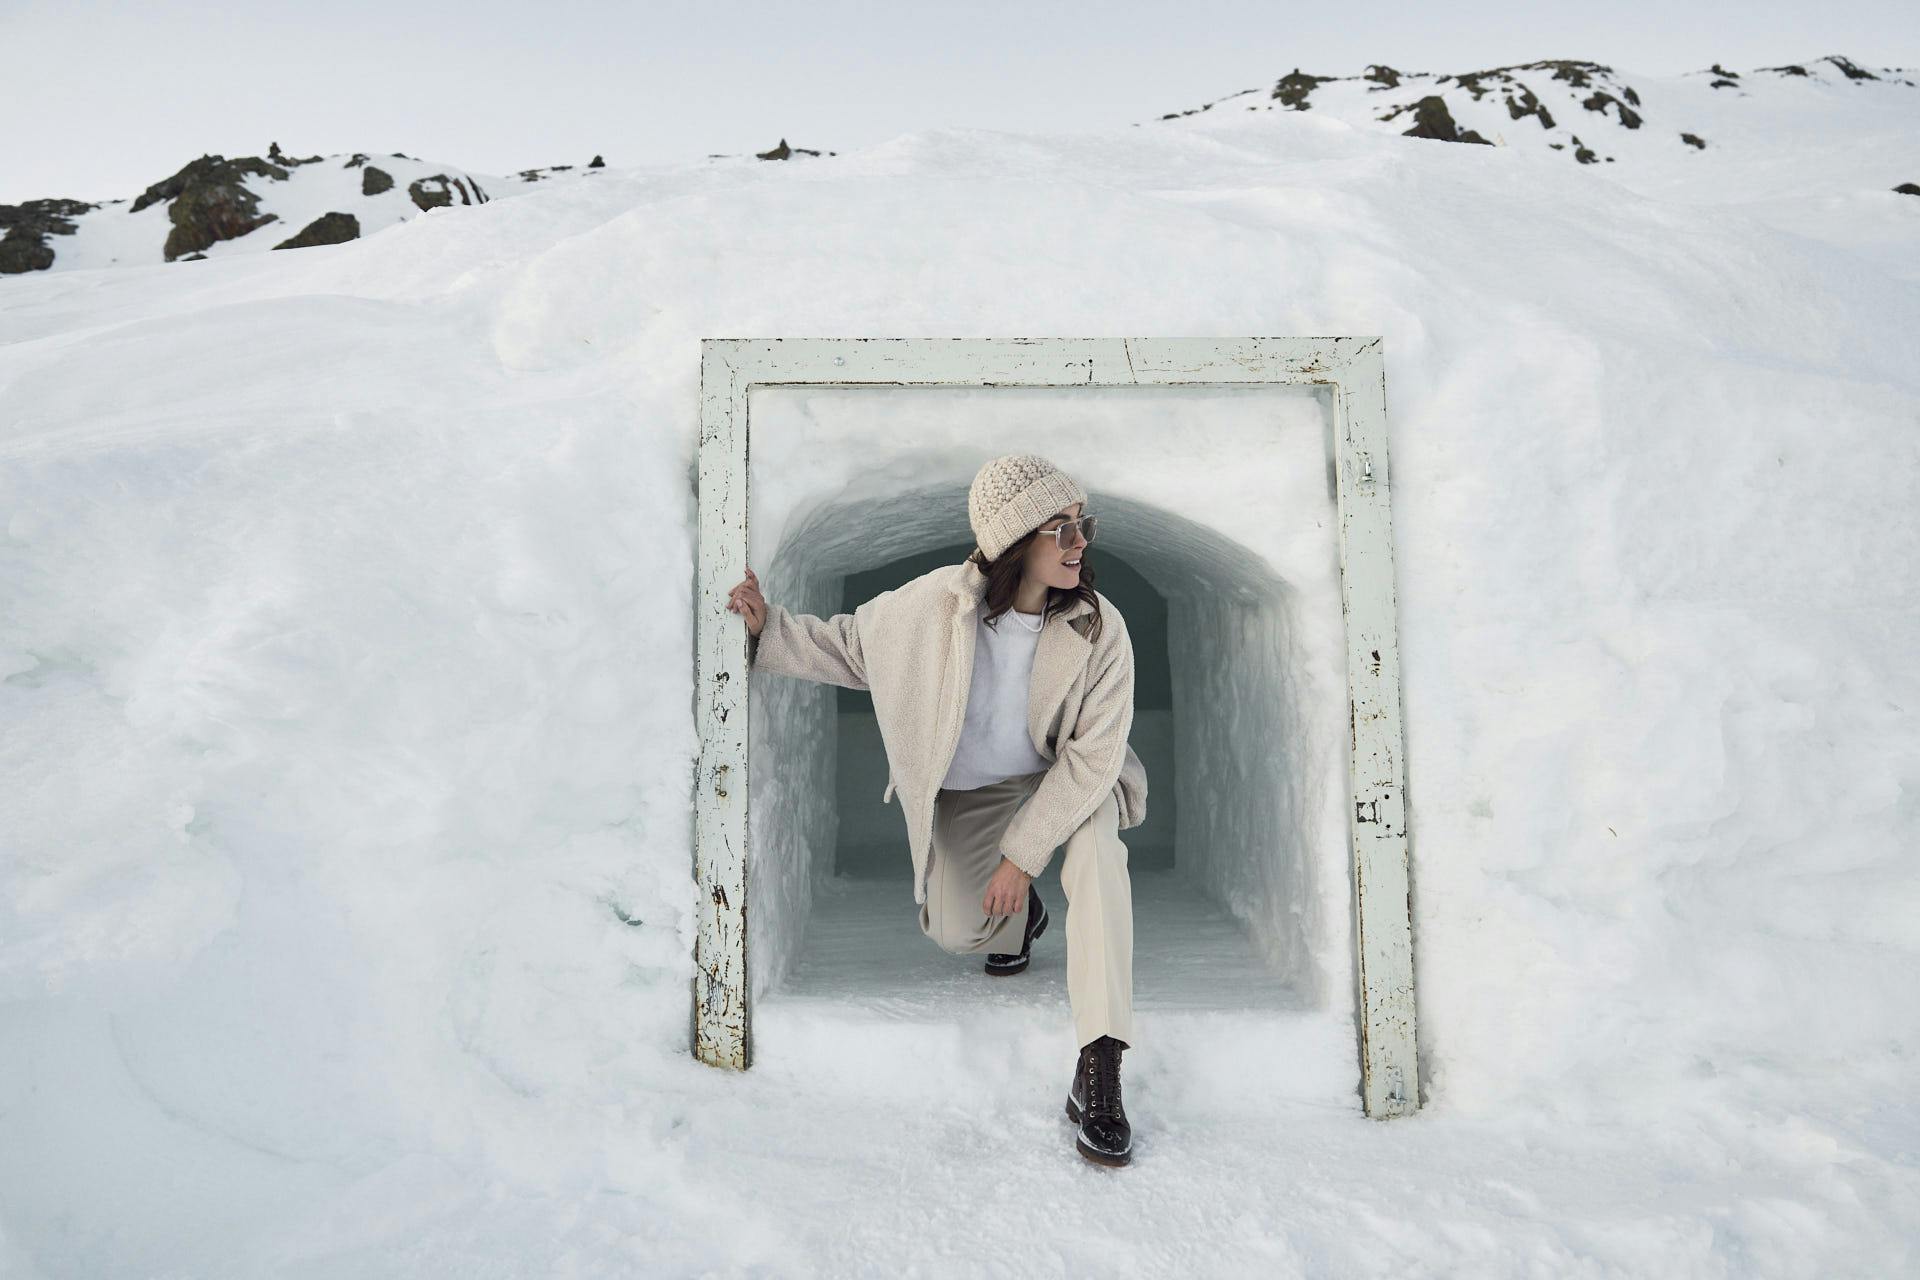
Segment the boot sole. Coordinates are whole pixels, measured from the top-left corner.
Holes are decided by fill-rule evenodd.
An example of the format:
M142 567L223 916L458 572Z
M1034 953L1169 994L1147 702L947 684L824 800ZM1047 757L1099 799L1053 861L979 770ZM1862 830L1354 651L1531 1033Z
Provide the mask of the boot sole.
M1130 1164L1131 1156L1131 1145L1126 1152L1116 1154L1102 1152L1090 1146L1076 1133L1075 1145L1080 1154L1090 1161L1112 1167L1120 1167ZM1077 1107L1069 1096L1066 1106L1066 1116L1077 1125L1081 1122L1081 1116Z
M1050 923L1050 910L1043 916L1027 944L1027 950L1020 955L1017 962L1010 965L997 966L990 961L986 962L984 971L991 976L1006 976L1023 972L1029 965L1031 943L1042 935Z

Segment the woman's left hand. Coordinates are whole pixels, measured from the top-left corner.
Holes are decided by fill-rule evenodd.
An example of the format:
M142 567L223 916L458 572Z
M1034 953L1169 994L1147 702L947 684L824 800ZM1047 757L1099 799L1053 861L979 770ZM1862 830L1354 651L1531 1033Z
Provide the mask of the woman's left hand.
M1026 910L1027 891L1033 877L1004 857L990 879L983 900L984 909L989 916L1007 916Z

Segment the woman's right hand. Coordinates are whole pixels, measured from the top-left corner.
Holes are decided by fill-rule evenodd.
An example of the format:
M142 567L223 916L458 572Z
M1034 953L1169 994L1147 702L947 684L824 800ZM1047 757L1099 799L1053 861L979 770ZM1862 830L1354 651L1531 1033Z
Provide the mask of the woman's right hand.
M758 637L764 625L767 607L758 585L757 577L749 567L743 580L732 588L728 608L740 614L750 634Z

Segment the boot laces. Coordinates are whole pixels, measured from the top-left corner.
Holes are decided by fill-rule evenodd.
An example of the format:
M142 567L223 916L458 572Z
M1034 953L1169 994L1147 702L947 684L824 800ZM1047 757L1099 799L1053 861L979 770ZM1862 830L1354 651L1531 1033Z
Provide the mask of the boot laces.
M1120 1047L1110 1042L1104 1045L1091 1046L1088 1051L1087 1076L1087 1114L1116 1119L1120 1113L1121 1100L1120 1065Z

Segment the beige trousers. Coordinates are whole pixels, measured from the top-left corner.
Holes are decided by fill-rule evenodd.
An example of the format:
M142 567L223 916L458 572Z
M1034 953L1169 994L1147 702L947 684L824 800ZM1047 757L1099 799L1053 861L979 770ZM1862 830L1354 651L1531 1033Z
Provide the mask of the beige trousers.
M1127 849L1119 834L1117 802L1111 794L1067 839L1059 873L1066 904L1067 987L1080 1047L1105 1034L1132 1046L1132 911ZM940 789L936 795L927 897L919 912L922 931L949 953L1020 952L1027 919L1027 908L1006 916L989 916L982 905L987 884L1003 858L997 844L1013 815L1046 775L1041 771L971 790Z

